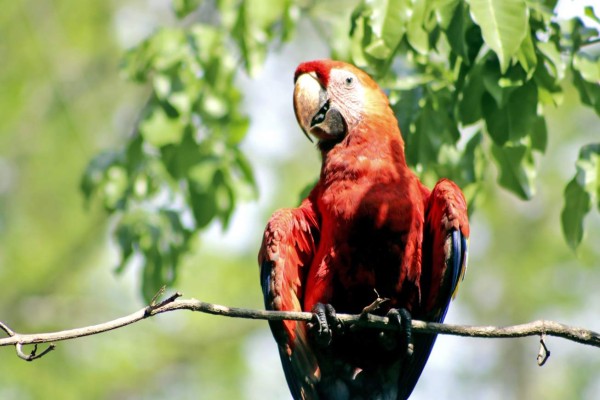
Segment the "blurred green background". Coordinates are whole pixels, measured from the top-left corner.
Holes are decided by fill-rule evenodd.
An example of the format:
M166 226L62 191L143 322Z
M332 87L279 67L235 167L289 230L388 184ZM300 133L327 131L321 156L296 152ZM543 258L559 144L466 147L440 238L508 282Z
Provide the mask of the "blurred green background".
M118 253L107 232L113 222L93 203L86 208L78 186L85 167L95 153L120 143L130 131L148 92L119 78L118 65L123 53L159 26L175 22L168 1L17 1L4 3L0 15L0 295L0 319L20 333L51 331L93 324L121 316L145 306L139 294L139 260L120 277L113 274ZM570 89L562 106L549 114L549 149L539 161L538 193L531 202L523 202L497 187L495 171L491 170L473 215L469 270L461 291L449 314L447 322L478 324L516 324L543 317L600 331L600 262L600 219L595 212L587 219L587 237L576 255L568 247L559 229L563 186L572 176L579 147L600 137L599 120L590 110L571 107L578 95ZM58 344L54 352L30 364L18 359L11 348L0 348L0 399L289 399L276 349L266 323L179 312L157 317L114 332ZM237 78L252 125L243 147L257 173L260 200L239 206L226 233L216 224L198 239L181 268L176 286L185 296L232 306L261 308L256 255L264 225L273 209L297 204L299 192L318 175L318 154L297 128L291 103L293 69L300 61L329 55L315 24L301 19L297 37L288 44L271 50L262 71L253 80L240 71ZM600 399L600 350L553 338L547 339L552 355L545 367L537 367L538 339L490 340L440 337L413 399Z

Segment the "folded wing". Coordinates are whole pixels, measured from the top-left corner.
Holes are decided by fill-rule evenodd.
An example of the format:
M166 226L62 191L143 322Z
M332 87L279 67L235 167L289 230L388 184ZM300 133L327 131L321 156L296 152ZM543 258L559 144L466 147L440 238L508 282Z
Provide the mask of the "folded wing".
M302 300L306 274L313 258L319 234L318 220L310 201L306 199L297 209L282 209L275 212L269 221L265 230L259 255L260 277L266 310L302 311ZM305 323L292 321L268 321L278 345L281 359L288 384L295 398L300 399L312 399L317 398L315 386L319 379L319 372L317 361L308 344Z

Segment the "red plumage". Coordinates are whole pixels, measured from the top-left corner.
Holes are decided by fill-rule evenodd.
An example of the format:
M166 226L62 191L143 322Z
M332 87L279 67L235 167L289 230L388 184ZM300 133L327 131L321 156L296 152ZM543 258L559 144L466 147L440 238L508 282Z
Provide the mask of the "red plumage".
M359 313L375 299L375 293L390 299L376 312L384 315L392 308L405 308L417 319L443 321L451 298L466 268L466 243L469 233L466 204L460 189L450 181L443 178L430 192L406 165L403 140L386 96L366 73L348 64L326 60L301 63L295 74L294 104L299 123L304 131L317 137L323 160L319 182L298 208L280 210L273 214L266 228L259 256L261 279L267 309L309 311L318 303L331 304L338 312ZM428 358L435 336L415 335L414 353L411 358L398 346L391 348L383 343L378 332L371 329L355 330L336 335L329 346L318 345L303 322L271 322L273 333L279 345L282 362L291 391L296 399L345 399L360 398L403 399L409 396Z

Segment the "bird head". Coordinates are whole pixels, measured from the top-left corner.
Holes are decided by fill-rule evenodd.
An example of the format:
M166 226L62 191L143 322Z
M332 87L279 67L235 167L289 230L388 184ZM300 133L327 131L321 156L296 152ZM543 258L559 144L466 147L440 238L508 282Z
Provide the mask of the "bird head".
M296 117L300 126L309 139L311 135L317 138L320 143L335 143L339 142L350 133L357 130L361 123L369 119L393 119L393 125L397 126L387 98L376 83L363 71L350 64L338 61L328 60L317 60L300 64L295 72L294 107Z

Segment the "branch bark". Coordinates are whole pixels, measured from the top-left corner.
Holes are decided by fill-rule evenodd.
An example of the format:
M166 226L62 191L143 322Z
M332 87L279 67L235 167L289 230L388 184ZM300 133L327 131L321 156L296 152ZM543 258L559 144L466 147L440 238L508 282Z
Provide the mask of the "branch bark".
M163 313L181 310L187 310L235 318L270 320L293 320L309 322L313 319L313 314L308 312L269 311L230 307L203 302L195 299L179 300L181 293L177 293L157 304L153 304L132 314L100 324L80 328L46 333L22 334L16 332L0 321L0 328L9 336L0 340L0 347L14 345L18 356L27 361L37 359L54 349L54 342L68 340L98 334L123 327ZM600 348L600 334L587 329L566 325L552 321L539 320L524 324L503 327L489 326L466 326L412 320L412 330L419 333L488 338L513 338L531 336L541 336L540 356L537 361L542 365L550 354L544 342L544 336L555 336L579 343ZM337 314L337 318L342 324L362 328L373 328L383 330L393 330L398 329L397 325L389 324L387 317L365 314ZM53 343L40 354L36 354L37 346L28 356L21 350L24 344Z

